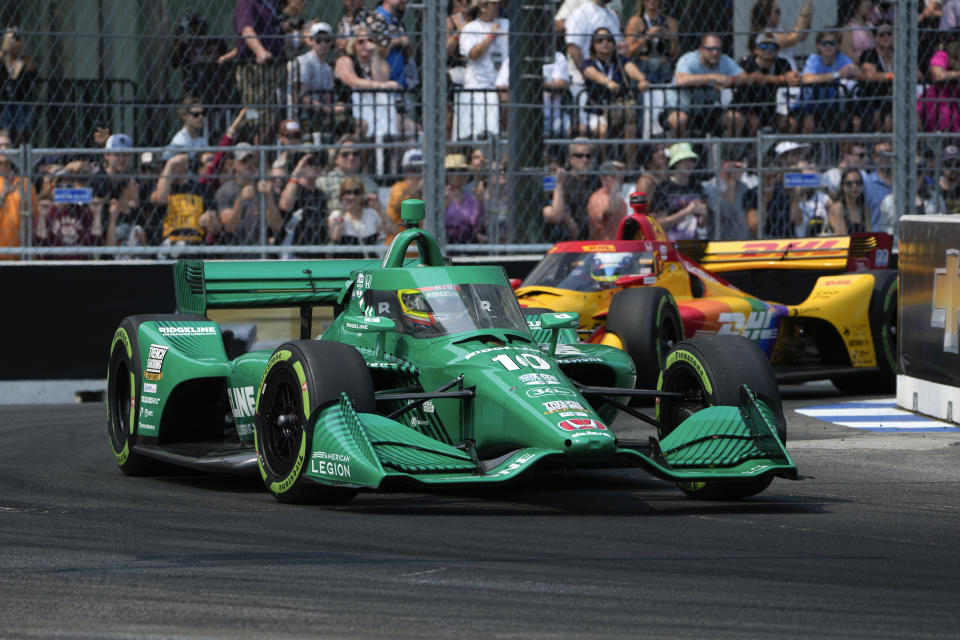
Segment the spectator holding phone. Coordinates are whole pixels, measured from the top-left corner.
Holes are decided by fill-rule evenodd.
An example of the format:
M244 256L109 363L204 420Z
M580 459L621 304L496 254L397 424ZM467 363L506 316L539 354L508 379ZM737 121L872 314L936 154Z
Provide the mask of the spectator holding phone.
M593 147L586 138L577 138L568 147L568 168L557 167L553 176L554 185L550 203L543 207L542 214L545 225L545 235L548 242L558 242L567 240L586 239L589 235L586 204L591 194L600 187L599 178L592 172L593 162Z
M330 243L342 245L370 245L382 242L386 234L396 233L397 229L394 223L386 214L376 199L365 197L364 186L358 178L348 177L341 183L339 197L341 207L332 211L328 218L328 232Z
M313 153L301 155L283 187L279 198L278 207L283 217L283 225L278 234L278 245L321 245L327 243L327 227L328 199L324 191L317 186L317 180L321 173L319 158Z
M670 167L672 174L658 186L651 199L650 210L661 224L671 241L705 237L711 216L706 193L699 182L690 179L699 158L689 143L675 143L669 149Z
M48 210L39 210L36 220L35 235L35 245L41 247L85 247L100 246L103 242L104 231L101 216L102 200L97 203L81 203L55 204ZM89 189L92 166L81 160L75 160L64 167L59 176L59 183L77 189ZM89 254L77 253L65 255L54 255L50 259L67 260L81 260L91 258Z
M265 205L264 215L269 232L277 233L283 223L268 180L258 180L256 156L249 144L241 142L235 145L233 153L234 163L234 179L224 183L216 192L215 198L223 231L220 239L223 244L242 245L260 245L260 230L261 224L260 198L262 194Z
M153 191L149 197L150 203L165 210L162 219L162 246L193 246L205 244L208 239L212 242L220 232L221 225L214 207L214 203L205 198L206 190L190 172L190 160L187 153L179 153L166 162Z
M600 166L600 188L592 193L587 203L587 211L589 230L588 240L601 240L610 241L615 240L619 224L625 217L627 213L627 206L621 192L625 167L623 162L608 160Z

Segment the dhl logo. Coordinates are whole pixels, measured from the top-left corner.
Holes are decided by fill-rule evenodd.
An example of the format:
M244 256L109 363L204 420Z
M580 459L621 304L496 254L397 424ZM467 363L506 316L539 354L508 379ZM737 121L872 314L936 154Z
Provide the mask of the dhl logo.
M769 254L781 257L785 254L789 256L803 256L807 257L811 255L834 256L845 256L849 245L849 238L845 237L835 238L792 240L768 240L741 242L710 243L705 261L734 260L740 258L757 258Z

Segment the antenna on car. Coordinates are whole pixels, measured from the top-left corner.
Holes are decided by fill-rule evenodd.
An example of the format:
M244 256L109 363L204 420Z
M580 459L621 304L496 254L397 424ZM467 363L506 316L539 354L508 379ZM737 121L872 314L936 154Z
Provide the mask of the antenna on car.
M425 219L425 204L423 200L415 199L408 199L401 202L401 218L404 224L404 229L418 228L421 221Z

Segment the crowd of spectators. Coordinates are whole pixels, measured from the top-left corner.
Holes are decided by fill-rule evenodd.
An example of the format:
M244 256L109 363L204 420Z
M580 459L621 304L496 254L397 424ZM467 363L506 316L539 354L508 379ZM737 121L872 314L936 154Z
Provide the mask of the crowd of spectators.
M555 32L544 36L543 137L566 141L545 145L544 199L534 241L612 238L627 209L625 194L641 190L671 239L801 236L894 228L897 213L891 190L896 164L891 146L894 12L889 1L841 0L836 27L812 31L814 2L803 4L792 27L782 26L777 0L753 2L745 57L734 60L729 32L683 33L669 1L637 0L626 14L618 0L564 0L554 17ZM0 154L0 246L16 246L24 235L19 210L35 209L30 244L49 247L158 246L165 255L176 255L177 246L285 246L292 257L300 245L380 245L397 233L401 200L423 195L416 34L407 33L407 0L344 0L342 16L332 25L303 14L303 0L235 0L232 43L209 35L213 31L198 13L179 20L171 64L181 72L183 99L176 111L180 124L161 153L132 154L136 143L127 133L98 129L91 137L104 152L82 158L46 157L31 174L17 169L13 155ZM446 59L448 83L445 230L451 244L505 241L505 158L500 150L494 164L483 154L490 140L506 133L511 26L498 0L452 0L447 3ZM920 1L919 127L928 132L960 133L960 11L955 1ZM20 31L11 27L2 37L0 151L29 140L35 116L29 99L36 65L24 52ZM928 173L935 159L921 151L918 205L925 212L960 211L960 155L952 144L943 152L941 176ZM762 129L784 134L829 132L839 136L825 144L782 142L766 150L723 140L752 138ZM403 142L389 171L374 163L370 142L386 137ZM855 133L879 135L868 143L837 142ZM239 105L227 110L221 98L232 91ZM795 49L810 38L814 51L803 57ZM816 175L817 179L796 187L798 174Z

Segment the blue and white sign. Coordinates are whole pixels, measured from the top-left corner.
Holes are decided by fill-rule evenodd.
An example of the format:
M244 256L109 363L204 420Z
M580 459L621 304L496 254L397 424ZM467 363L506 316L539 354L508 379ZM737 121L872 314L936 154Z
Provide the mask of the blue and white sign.
M57 204L87 204L91 202L93 197L93 190L90 188L55 188L53 195L53 202Z
M821 178L819 174L811 173L784 173L784 186L787 188L817 188L821 186Z
M931 417L899 409L894 398L884 398L864 401L855 401L796 409L797 413L842 426L876 432L960 432L960 428L955 424L944 422Z

